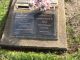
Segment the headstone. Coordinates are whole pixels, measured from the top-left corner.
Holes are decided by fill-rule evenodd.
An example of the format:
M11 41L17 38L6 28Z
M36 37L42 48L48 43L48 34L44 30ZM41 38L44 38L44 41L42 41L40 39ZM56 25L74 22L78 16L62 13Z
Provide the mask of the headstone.
M27 46L36 48L34 47L42 48L40 47L47 48L61 48L66 49L67 47L66 31L66 23L65 16L64 1L58 0L54 1L56 0L51 1L53 0L49 0L53 3L50 4L53 6L49 8L51 9L45 9L46 7L42 5L41 7L37 8L36 8L33 6L34 4L32 0L13 0L13 1L9 14L5 28L2 38L0 42L1 45L5 45L18 46Z

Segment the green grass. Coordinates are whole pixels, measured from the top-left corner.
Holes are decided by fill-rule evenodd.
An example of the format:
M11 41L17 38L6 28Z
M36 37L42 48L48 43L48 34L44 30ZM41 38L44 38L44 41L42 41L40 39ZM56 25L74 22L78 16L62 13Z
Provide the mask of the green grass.
M18 52L14 51L2 50L1 48L0 53L0 60L80 60L80 51L76 52L73 54L68 54L66 53L62 55L58 55L53 53L43 53L29 52Z
M2 0L0 3L0 21L2 21L2 20L8 9L7 9L9 4L9 0Z
M4 19L4 15L5 17L7 10L8 12L8 8L10 0L1 0L0 3L0 36L1 34L3 30L2 30L5 22L6 20L5 21L6 17Z

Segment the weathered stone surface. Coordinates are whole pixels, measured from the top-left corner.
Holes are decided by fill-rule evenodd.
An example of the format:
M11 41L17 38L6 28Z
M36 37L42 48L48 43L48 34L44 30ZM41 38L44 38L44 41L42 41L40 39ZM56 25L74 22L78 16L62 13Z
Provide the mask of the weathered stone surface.
M52 39L52 40L56 38L57 39L56 37L57 33L56 35L54 29L57 29L55 28L54 27L54 22L57 23L53 20L55 20L54 17L55 17L54 14L46 14L40 13L42 14L37 14L33 15L35 14L20 13L14 13L13 24L13 28L11 33L14 37L21 38L29 38L33 39L31 38L36 39Z
M5 29L4 33L3 34L2 38L0 42L1 45L9 45L20 46L24 46L28 47L26 46L33 47L37 47L50 48L67 48L67 44L66 33L66 24L65 13L64 4L64 0L58 0L59 6L58 4L58 8L57 6L55 13L56 11L56 23L55 23L53 28L56 28L57 26L57 29L55 29L55 33L57 34L57 41L56 39L52 40L43 40L35 39L37 40L31 39L32 40L27 39L23 39L17 38L12 37L10 34L12 27L13 20L12 22L11 18L12 20L12 14L13 6L12 8L11 6L11 10L9 14L9 15ZM13 2L13 5L12 6L15 4ZM14 1L15 0L13 0L13 1ZM58 25L55 25L56 24Z

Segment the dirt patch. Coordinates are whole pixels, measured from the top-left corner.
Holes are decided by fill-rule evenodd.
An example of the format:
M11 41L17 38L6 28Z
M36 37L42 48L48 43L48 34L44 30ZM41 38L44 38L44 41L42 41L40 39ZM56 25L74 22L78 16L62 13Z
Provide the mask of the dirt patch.
M72 52L77 51L78 47L79 49L80 41L80 0L70 0L69 2L69 0L65 2L65 8L66 12L65 15L66 13L67 26L67 35L69 46L70 50L69 48L70 52L74 51Z

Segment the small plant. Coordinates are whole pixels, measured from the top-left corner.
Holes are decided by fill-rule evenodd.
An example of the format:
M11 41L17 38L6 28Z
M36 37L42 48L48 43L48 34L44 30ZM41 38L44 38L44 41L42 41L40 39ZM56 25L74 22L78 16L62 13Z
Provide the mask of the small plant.
M71 2L71 0L65 0L65 2Z

